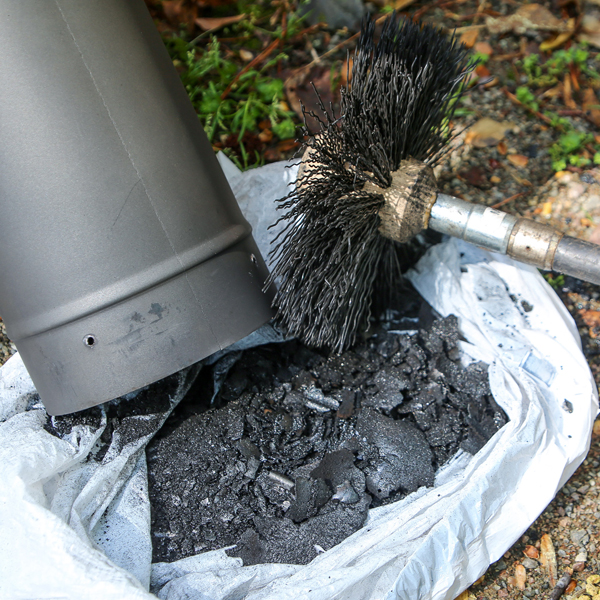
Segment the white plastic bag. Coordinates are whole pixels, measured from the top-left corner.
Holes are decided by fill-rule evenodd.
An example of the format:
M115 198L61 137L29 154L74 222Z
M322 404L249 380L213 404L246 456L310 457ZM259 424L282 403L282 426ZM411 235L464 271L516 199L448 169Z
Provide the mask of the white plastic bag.
M306 566L272 564L243 567L240 559L228 557L221 549L171 563L150 564L151 548L144 445L167 416L157 417L135 443L120 448L118 438L101 462L88 458L107 423L76 427L62 440L45 431L46 413L36 404L33 386L18 355L9 360L0 372L0 598L130 599L156 597L147 592L150 579L155 594L166 600L189 598L201 600L255 599L452 599L476 579L512 545L541 512L586 455L598 402L595 384L580 349L578 334L569 313L536 270L452 239L431 249L410 275L413 284L441 315L456 314L466 342L460 344L465 357L488 362L492 394L511 419L474 457L461 451L438 473L434 489L423 488L399 502L370 511L365 527ZM272 201L285 195L296 171L281 163L242 173L221 156L222 163L264 255L273 232L265 228L276 219ZM171 403L173 407L189 386L190 377L183 371Z

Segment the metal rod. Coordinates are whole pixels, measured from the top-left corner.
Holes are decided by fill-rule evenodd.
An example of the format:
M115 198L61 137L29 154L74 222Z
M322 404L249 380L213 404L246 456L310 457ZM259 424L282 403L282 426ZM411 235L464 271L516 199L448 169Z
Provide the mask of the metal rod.
M439 232L460 238L491 251L506 254L519 261L531 264L541 269L557 271L596 284L600 284L600 246L589 242L566 236L549 226L528 219L518 218L498 210L464 201L444 194L438 194L429 216L428 227Z

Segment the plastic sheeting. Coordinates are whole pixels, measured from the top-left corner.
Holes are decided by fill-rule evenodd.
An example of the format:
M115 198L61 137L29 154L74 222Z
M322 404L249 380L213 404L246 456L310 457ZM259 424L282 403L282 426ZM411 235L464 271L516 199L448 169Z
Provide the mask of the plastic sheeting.
M461 344L464 360L483 360L488 363L492 393L511 419L474 457L461 451L438 473L434 488L420 490L397 503L371 510L365 527L306 566L272 564L243 567L241 559L228 557L222 549L170 563L151 564L150 516L144 447L188 389L195 373L191 369L176 375L169 410L146 417L138 437L122 445L118 429L113 432L111 446L101 461L94 458L97 441L107 426L104 406L96 422L76 426L60 439L46 431L47 416L18 355L11 358L0 371L0 598L144 599L157 597L167 600L257 600L276 599L347 600L413 598L451 600L475 580L512 545L543 510L586 455L598 403L596 388L580 346L577 330L566 309L536 270L453 239L430 249L410 275L415 286L441 315L456 314L465 340ZM280 163L240 174L225 158L220 159L264 254L273 231L265 228L274 221L274 200L285 195L296 171ZM279 339L268 326L239 347Z

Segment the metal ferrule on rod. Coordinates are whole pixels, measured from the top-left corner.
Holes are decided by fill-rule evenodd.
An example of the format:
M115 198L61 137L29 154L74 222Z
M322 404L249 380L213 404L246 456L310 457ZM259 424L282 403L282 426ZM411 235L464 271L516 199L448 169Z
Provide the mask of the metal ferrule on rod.
M516 217L492 208L468 202L443 194L438 194L437 199L431 210L428 226L436 231L460 238L491 251L506 254L519 261L547 270L553 270L555 254L563 235L549 226L527 219Z
M443 194L437 194L437 200L431 210L428 226L438 232L459 238L492 251L506 254L513 229L517 221L516 217L494 209L464 201L454 197Z
M600 246L595 244L567 236L547 225L530 220L513 216L491 208L471 203L443 194L439 194L431 209L428 227L442 233L457 237L489 250L505 254L519 261L533 265L541 269L558 271L600 285Z

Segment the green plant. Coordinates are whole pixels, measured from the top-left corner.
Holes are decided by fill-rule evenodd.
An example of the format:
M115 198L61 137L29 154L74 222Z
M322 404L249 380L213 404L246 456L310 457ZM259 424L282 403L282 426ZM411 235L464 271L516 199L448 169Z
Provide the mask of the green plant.
M204 33L192 39L186 38L185 29L164 34L164 41L197 113L213 146L220 147L243 169L258 165L264 160L255 148L264 148L272 133L278 140L287 140L295 137L298 118L285 103L283 81L272 74L275 65L287 62L286 41L298 35L304 26L303 19L296 9L300 0L237 0L234 13L245 17L220 29L217 35L243 41L243 48L258 56L268 46L272 53L261 57L257 65L246 63L214 37L208 42ZM228 2L213 7L212 16L217 17L231 17L232 7ZM277 53L277 46L285 50Z
M268 74L269 70L278 60L285 60L285 54L280 53L266 63L259 69L250 69L240 75L241 66L225 57L217 40L214 37L205 49L185 51L185 58L181 60L181 42L171 41L170 45L184 85L211 142L234 135L239 146L242 161L236 161L241 168L247 168L259 162L256 156L251 155L247 152L244 141L244 134L258 131L260 122L268 120L273 134L282 139L294 138L296 126L293 119L294 115L283 101L284 97L283 81Z
M486 64L489 60L490 56L487 54L479 52L474 52L471 57L469 62L471 63L469 64L475 64L475 66L481 64Z
M578 68L589 77L596 79L600 76L586 65L589 58L589 51L576 45L572 45L569 49L563 49L555 51L546 63L548 74L552 76L559 77L565 73L571 66Z
M590 80L596 80L600 76L587 65L597 57L592 58L588 50L581 45L574 44L567 49L555 50L544 63L538 53L526 56L519 63L527 78L526 84L517 88L516 97L523 105L539 113L540 101L532 91L532 87L548 87L556 85L569 73L578 72L582 85L597 85ZM594 142L594 136L577 131L573 126L572 121L551 111L546 110L543 115L549 125L561 132L559 139L549 150L553 168L557 171L565 169L569 166L583 168L593 163L600 164L600 145Z
M516 96L519 101L520 102L531 109L537 112L539 109L539 104L536 97L530 89L526 86L519 86L516 91Z
M574 45L567 49L562 49L554 51L550 57L543 63L539 54L531 54L524 57L519 63L527 77L527 84L536 87L546 87L554 85L572 68L578 69L588 77L592 79L599 79L598 75L594 70L589 68L587 63L590 58L589 52L584 48L578 45Z
M559 137L558 142L552 145L549 151L552 161L553 168L557 171L566 169L568 164L577 167L583 167L591 164L591 160L586 156L579 153L585 149L585 146L590 143L594 139L592 134L588 134L572 129Z
M543 275L546 280L553 289L559 291L565 284L565 279L563 274L556 275L552 273L547 273Z

